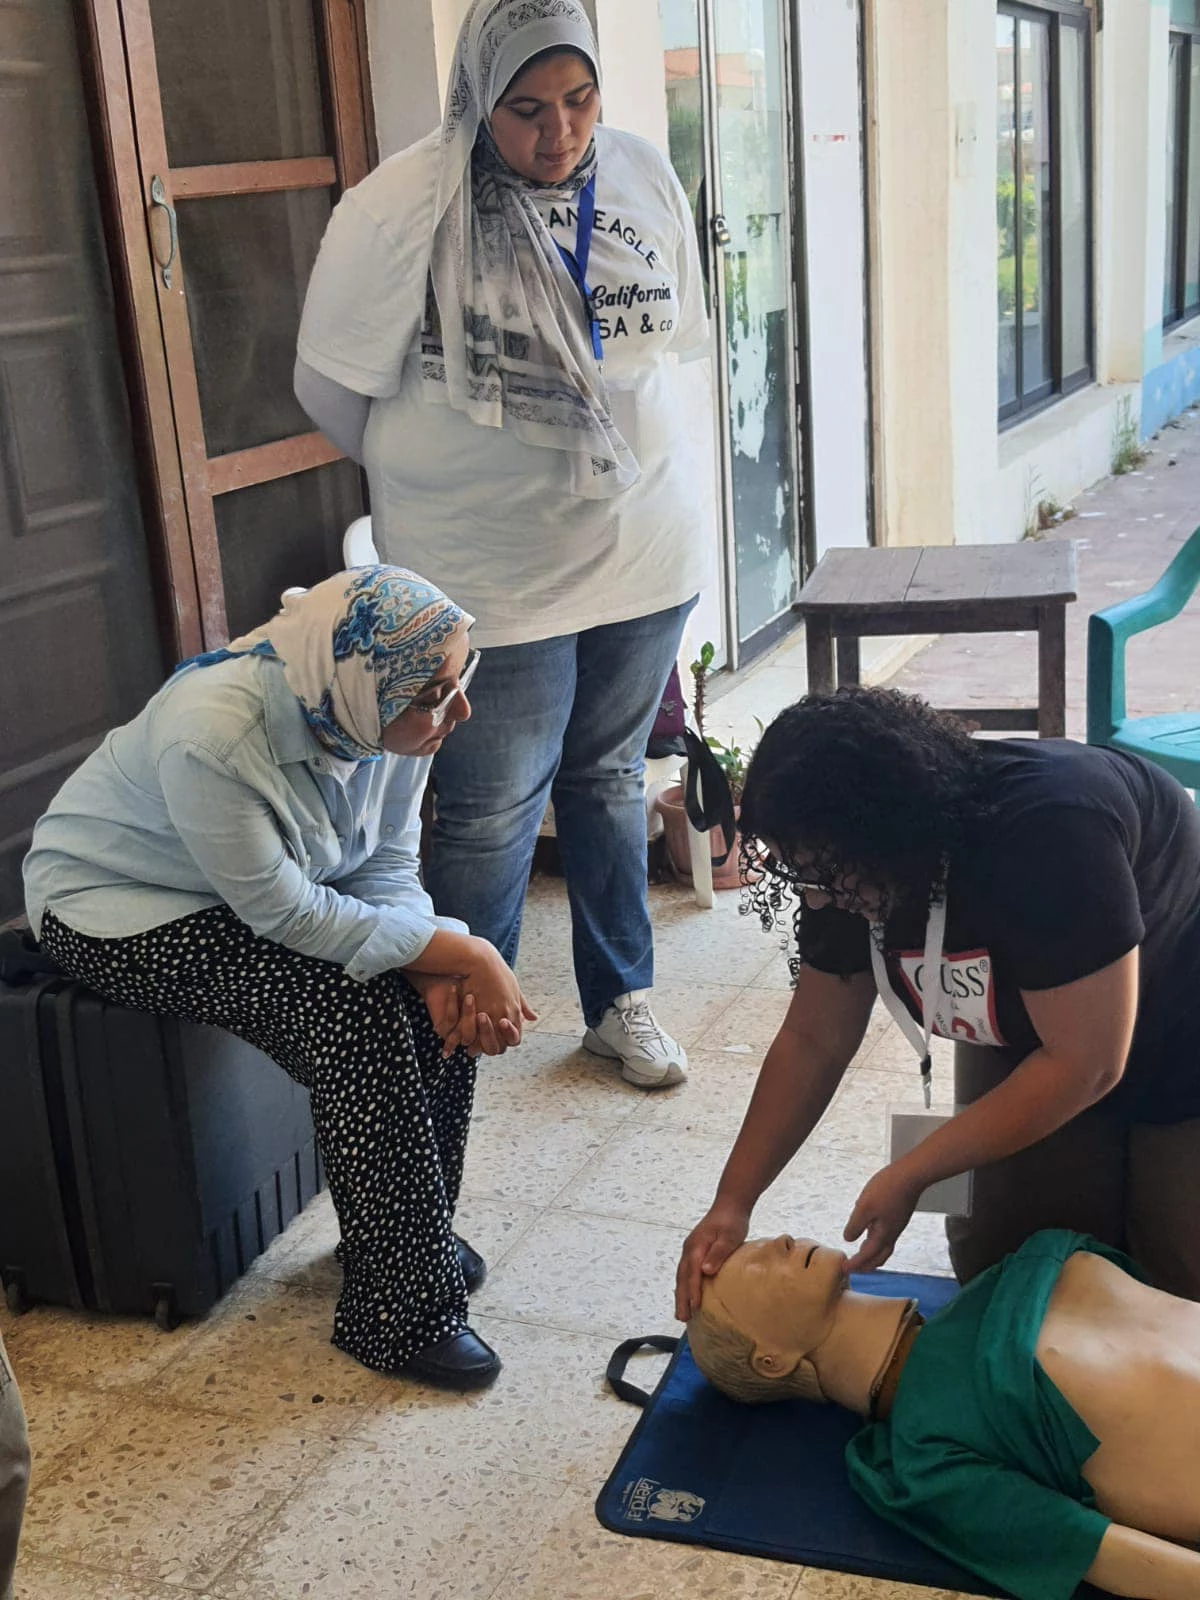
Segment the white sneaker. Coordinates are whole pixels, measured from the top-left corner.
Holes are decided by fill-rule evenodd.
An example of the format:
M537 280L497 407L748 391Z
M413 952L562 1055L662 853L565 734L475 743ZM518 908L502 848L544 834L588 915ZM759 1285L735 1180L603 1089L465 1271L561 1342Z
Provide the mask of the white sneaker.
M648 989L618 996L603 1015L598 1025L587 1029L582 1042L585 1049L596 1055L621 1061L623 1077L629 1082L643 1088L667 1087L685 1081L687 1061L685 1050L657 1023L647 1001Z

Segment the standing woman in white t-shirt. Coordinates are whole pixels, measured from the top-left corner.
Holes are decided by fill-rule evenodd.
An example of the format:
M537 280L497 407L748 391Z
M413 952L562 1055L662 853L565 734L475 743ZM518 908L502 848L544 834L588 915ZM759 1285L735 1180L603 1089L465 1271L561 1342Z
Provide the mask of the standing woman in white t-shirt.
M460 32L441 129L387 161L342 199L331 219L309 288L299 340L295 391L316 424L367 471L376 544L382 559L420 569L476 615L475 715L433 764L437 814L426 880L439 913L460 917L514 961L535 837L551 798L572 911L574 965L591 1051L621 1061L625 1078L647 1088L681 1081L687 1057L649 1010L654 958L647 902L643 753L686 618L706 575L699 537L699 476L677 419L676 356L705 352L708 332L697 249L689 206L666 158L642 139L601 126L596 42L579 0L475 0Z

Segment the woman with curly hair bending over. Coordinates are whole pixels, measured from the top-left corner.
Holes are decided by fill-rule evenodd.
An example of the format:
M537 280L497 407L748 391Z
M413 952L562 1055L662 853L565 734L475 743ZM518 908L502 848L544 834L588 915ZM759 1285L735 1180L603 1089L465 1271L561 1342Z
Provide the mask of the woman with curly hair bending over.
M956 1115L869 1180L848 1218L844 1237L861 1242L847 1270L870 1270L886 1262L925 1188L952 1175L974 1172L971 1216L948 1219L951 1259L960 1282L972 1278L1042 1227L1070 1227L1127 1250L1157 1287L1200 1301L1200 834L1196 807L1176 780L1135 756L1061 740L973 740L955 720L895 691L855 688L808 697L781 713L762 738L746 778L741 817L745 849L762 873L750 897L767 929L789 913L795 938L792 1004L767 1056L712 1206L685 1242L677 1278L677 1315L685 1320L699 1305L702 1284L746 1237L752 1207L816 1127L863 1038L877 995L894 1015L927 1082L931 1034L956 1040Z

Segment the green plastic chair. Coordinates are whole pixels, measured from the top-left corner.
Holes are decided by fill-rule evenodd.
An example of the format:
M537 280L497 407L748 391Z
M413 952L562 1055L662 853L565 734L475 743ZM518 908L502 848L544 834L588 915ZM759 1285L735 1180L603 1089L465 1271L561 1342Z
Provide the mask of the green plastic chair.
M1187 788L1200 792L1200 710L1133 719L1126 716L1125 645L1132 636L1175 618L1183 608L1200 582L1200 527L1189 538L1157 583L1147 592L1093 614L1089 619L1087 659L1087 739L1090 744L1102 745L1143 756L1167 770Z

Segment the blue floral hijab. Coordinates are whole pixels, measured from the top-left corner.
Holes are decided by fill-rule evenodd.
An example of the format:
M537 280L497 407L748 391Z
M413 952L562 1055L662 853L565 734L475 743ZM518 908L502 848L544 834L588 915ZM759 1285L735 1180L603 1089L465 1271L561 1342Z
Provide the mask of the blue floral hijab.
M259 654L281 661L288 686L297 697L313 734L330 753L344 760L362 761L379 758L384 730L439 671L456 636L475 621L437 588L404 567L377 565L343 571L307 590L286 595L277 617L221 649L191 659L182 666L204 666L240 655Z

